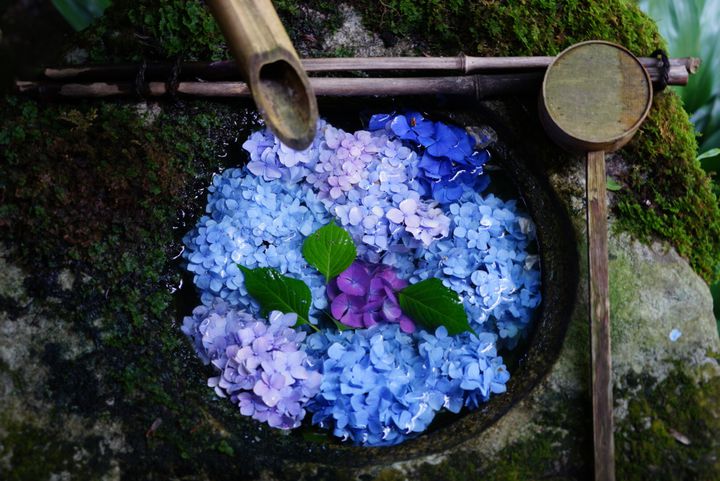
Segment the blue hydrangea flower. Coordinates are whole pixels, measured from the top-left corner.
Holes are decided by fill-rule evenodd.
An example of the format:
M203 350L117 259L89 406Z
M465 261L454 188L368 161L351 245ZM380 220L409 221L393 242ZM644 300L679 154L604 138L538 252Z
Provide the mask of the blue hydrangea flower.
M474 137L461 128L441 122L431 122L415 111L404 114L378 114L371 117L369 124L369 130L384 132L392 139L397 138L405 141L421 155L418 165L419 169L417 179L436 201L444 204L458 200L462 194L464 186L480 193L487 187L489 180L483 173L482 167L491 157L486 149L477 147Z
M412 272L407 273L411 283L434 277L442 279L444 284L461 295L472 326L486 330L495 329L506 347L513 347L526 330L533 318L533 312L540 302L540 268L537 256L528 254L528 249L535 240L534 225L529 217L519 211L515 201L504 202L493 195L483 196L475 192L465 191L460 201L449 206L452 236L436 241L429 248L415 251L416 265ZM401 277L406 273L400 272Z
M322 368L323 378L318 395L306 406L313 414L313 423L333 430L334 435L361 445L372 446L393 445L424 431L442 408L458 413L464 405L475 407L480 402L486 401L492 393L503 392L509 375L501 359L497 355L494 343L496 335L482 332L479 337L467 333L460 336L448 336L445 327L439 328L434 335L421 330L412 335L403 333L396 324L379 324L368 329L341 332L325 331L309 336L307 343L309 351L323 357Z
M248 267L272 267L282 273L304 281L312 289L315 310L327 308L327 301L324 295L324 278L304 261L301 251L303 240L331 219L327 211L311 187L304 183L294 184L277 181L265 181L263 177L251 175L244 169L227 169L220 175L215 176L209 190L207 213L183 240L186 247L184 256L188 263L187 269L194 274L194 282L201 292L201 300L207 305L216 297L221 297L232 307L241 307L255 313L259 312L257 304L250 298L244 286L243 276L236 264Z
M319 391L321 376L317 370L318 361L308 355L301 347L306 334L292 328L298 319L295 313L285 314L275 310L269 314L268 323L254 318L248 313L231 309L220 299L215 299L211 307L202 306L195 309L193 316L184 318L183 332L191 338L199 355L206 363L210 361L219 374L209 379L208 384L221 397L227 397L239 407L241 413L280 429L291 429L299 426L305 415L304 405Z

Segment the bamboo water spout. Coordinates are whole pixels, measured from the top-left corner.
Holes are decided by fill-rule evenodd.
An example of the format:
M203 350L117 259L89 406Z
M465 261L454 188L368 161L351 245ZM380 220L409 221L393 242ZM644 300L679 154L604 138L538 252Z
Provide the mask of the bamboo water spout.
M226 39L241 72L246 80L259 111L271 130L289 147L299 150L307 148L314 138L318 116L317 104L314 92L295 50L270 0L209 0L208 4Z

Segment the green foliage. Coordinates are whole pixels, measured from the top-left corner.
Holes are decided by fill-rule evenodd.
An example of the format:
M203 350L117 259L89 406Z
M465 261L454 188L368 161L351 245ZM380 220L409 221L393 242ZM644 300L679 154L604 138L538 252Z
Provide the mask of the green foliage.
M314 267L325 276L326 282L337 276L348 268L356 258L357 252L353 241L348 232L331 222L310 235L303 243L303 255L309 264Z
M270 268L259 268L251 269L238 265L243 273L245 286L248 292L260 305L265 316L272 310L278 310L284 313L296 313L298 317L296 325L311 325L308 318L312 298L310 289L304 282L281 274L277 270Z
M675 89L682 99L687 111L691 113L693 122L699 132L703 133L700 146L701 152L720 147L720 21L720 0L690 0L679 2L671 0L642 0L638 5L658 22L659 29L668 44L669 54L679 57L692 56L700 58L703 62L700 69L696 75L691 76L687 86Z
M95 19L100 17L106 8L111 4L111 0L52 0L52 3L55 7L75 30L82 30L90 25Z
M468 331L473 332L468 322L467 316L462 301L457 293L444 286L441 280L436 278L431 278L406 287L398 293L398 300L401 308L405 314L413 320L421 324L432 331L441 326L446 326L449 335L454 335Z

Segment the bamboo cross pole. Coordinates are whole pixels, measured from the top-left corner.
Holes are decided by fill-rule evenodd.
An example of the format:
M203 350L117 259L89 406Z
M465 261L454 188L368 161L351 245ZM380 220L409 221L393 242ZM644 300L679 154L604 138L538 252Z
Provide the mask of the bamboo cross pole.
M309 78L310 84L317 96L392 96L437 94L438 95L459 95L483 98L532 92L538 88L542 79L542 74L537 72L496 75L483 75L448 77L386 78ZM251 90L245 82L179 82L174 88L165 82L150 82L142 86L142 91L138 92L137 86L130 82L113 83L97 82L88 84L26 81L16 81L16 90L20 93L51 97L80 98L87 97L96 98L137 96L140 92L143 96L154 97L163 96L172 92L182 95L199 97L250 98Z
M462 55L457 57L382 57L360 58L309 58L300 60L305 72L320 73L357 71L364 72L415 72L419 71L470 74L499 72L540 71L545 70L552 62L555 57L471 57ZM36 74L39 79L78 83L104 81L114 82L134 79L142 66L134 64L97 65L50 67L43 68ZM180 64L179 73L184 79L223 80L239 80L239 72L237 64L233 61L218 61L214 62L188 62ZM699 66L699 60L695 58L670 58L669 85L685 85L690 74L695 74ZM145 79L164 80L172 76L177 65L168 63L149 63L144 68ZM655 58L645 57L640 60L655 81L659 81L663 65Z

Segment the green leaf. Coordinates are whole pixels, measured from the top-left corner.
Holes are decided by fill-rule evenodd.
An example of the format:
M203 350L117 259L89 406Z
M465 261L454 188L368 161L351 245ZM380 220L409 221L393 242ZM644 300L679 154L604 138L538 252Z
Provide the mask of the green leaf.
M618 182L613 179L609 177L607 177L606 182L606 187L608 191L616 192L622 189L622 186Z
M333 222L319 229L305 240L303 246L303 255L307 262L325 276L327 282L332 278L336 277L350 266L357 256L357 252L352 239L348 232L338 226Z
M353 329L351 327L341 323L341 322L333 318L331 318L331 319L333 323L340 332L342 332Z
M408 316L425 327L433 330L440 326L445 326L449 334L453 335L468 331L473 332L468 322L467 315L459 295L443 285L441 279L431 278L409 286L399 292L398 296L401 309Z
M91 24L97 18L101 16L106 8L111 4L111 0L52 0L52 3L55 7L72 27L78 31L82 30Z
M720 148L713 148L701 154L697 157L697 160L700 161L718 156L720 156Z
M271 268L261 268L251 269L238 265L243 273L248 292L260 305L265 315L274 310L278 310L284 313L296 313L298 317L297 325L306 324L311 325L308 319L311 302L311 292L308 286L302 281L285 276Z

